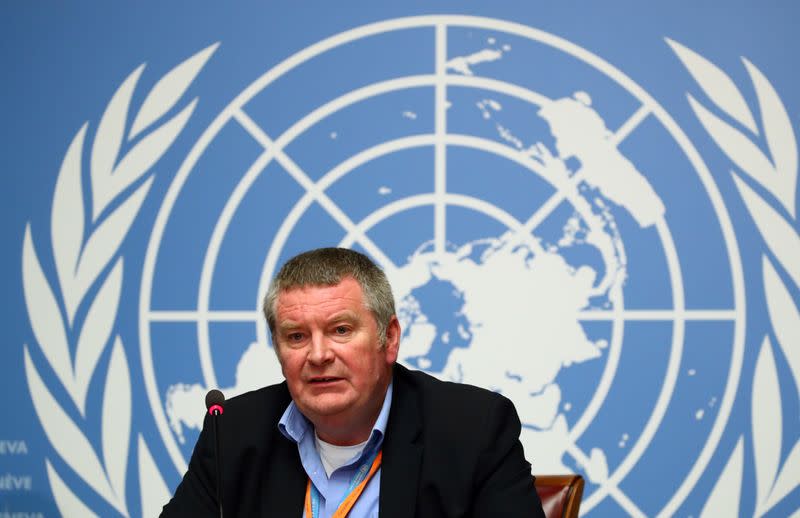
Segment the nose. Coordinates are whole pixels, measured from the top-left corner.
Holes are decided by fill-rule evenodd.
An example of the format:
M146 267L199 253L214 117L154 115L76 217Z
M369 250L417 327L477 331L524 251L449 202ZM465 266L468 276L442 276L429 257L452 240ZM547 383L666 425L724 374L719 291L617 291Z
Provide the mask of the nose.
M333 361L334 357L333 351L323 333L314 333L311 338L311 345L308 356L308 361L314 365L324 365Z

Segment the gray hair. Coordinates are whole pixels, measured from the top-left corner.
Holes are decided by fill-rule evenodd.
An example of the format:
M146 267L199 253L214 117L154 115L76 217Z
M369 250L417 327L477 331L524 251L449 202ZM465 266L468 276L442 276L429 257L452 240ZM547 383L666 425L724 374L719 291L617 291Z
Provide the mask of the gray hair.
M376 321L381 347L385 346L388 325L395 313L394 298L386 275L377 265L364 254L344 248L320 248L302 253L288 260L281 268L272 281L264 299L263 310L273 341L273 347L278 350L275 342L276 304L280 293L296 288L308 286L335 286L348 277L354 278L361 287L366 308L372 313Z

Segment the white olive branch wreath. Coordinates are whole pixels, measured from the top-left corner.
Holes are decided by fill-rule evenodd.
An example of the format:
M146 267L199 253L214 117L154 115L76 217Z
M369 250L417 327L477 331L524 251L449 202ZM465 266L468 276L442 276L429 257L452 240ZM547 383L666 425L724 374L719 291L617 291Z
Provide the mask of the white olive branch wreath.
M61 460L101 497L122 515L129 516L126 494L126 483L131 434L131 385L129 367L121 337L114 332L122 287L124 260L118 251L133 223L152 184L151 169L178 137L196 107L197 97L165 120L217 47L217 43L201 51L172 69L153 86L127 129L133 93L145 65L141 65L127 77L110 100L97 127L89 156L84 157L88 121L75 135L62 162L53 196L50 241L56 273L54 282L44 272L29 223L26 228L22 253L22 272L25 301L34 336L47 368L37 367L28 345L24 345L25 372L34 407L47 437ZM144 439L139 433L137 446L142 515L157 515L156 505L165 501L169 493ZM69 486L49 458L44 461L58 511L64 516L96 516ZM110 347L108 366L102 388L102 409L87 409L87 395L98 375L98 365ZM89 412L100 415L101 457L87 438ZM46 379L54 376L70 399L66 407L54 396ZM90 165L88 185L84 185L83 164L85 157ZM121 155L126 136L130 147Z
M742 93L728 75L704 57L672 40L666 40L709 99L726 118L719 116L687 93L690 106L707 132L735 166L732 172L735 185L766 245L766 250L762 255L762 270L764 293L774 338L792 375L794 386L800 396L800 311L791 291L800 288L800 237L797 230L796 204L798 171L798 150L794 131L784 105L772 85L758 68L745 58L741 58L755 90L760 118L758 125ZM761 516L772 508L800 484L800 441L795 442L786 458L781 460L783 437L783 411L779 378L773 344L769 334L764 334L755 367L751 400L752 439L756 479L756 495L755 516ZM738 441L702 512L702 516L724 516L735 510L738 515L744 462L743 435Z

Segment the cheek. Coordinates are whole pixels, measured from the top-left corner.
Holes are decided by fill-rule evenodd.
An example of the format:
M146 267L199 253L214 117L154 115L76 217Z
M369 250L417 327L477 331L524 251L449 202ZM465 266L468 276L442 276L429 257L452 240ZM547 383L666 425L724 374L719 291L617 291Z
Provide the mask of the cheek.
M384 367L381 362L379 357L364 354L366 355L359 358L357 365L353 368L359 373L358 380L361 385L370 386L374 384L381 376L382 370Z
M302 359L297 355L290 352L283 351L277 355L281 369L284 376L287 380L291 380L292 378L296 378L302 366Z

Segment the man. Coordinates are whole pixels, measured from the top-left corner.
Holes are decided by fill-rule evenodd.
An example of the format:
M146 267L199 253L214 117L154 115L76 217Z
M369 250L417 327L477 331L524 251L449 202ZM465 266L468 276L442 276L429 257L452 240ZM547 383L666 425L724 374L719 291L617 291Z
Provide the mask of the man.
M222 484L225 517L330 517L335 516L396 518L544 516L518 436L521 424L510 400L477 387L444 382L396 364L401 333L391 289L384 273L364 255L347 249L327 248L303 253L287 261L273 281L264 302L264 311L285 382L230 399L221 420ZM213 438L208 419L196 446L186 475L161 515L165 517L219 516Z

